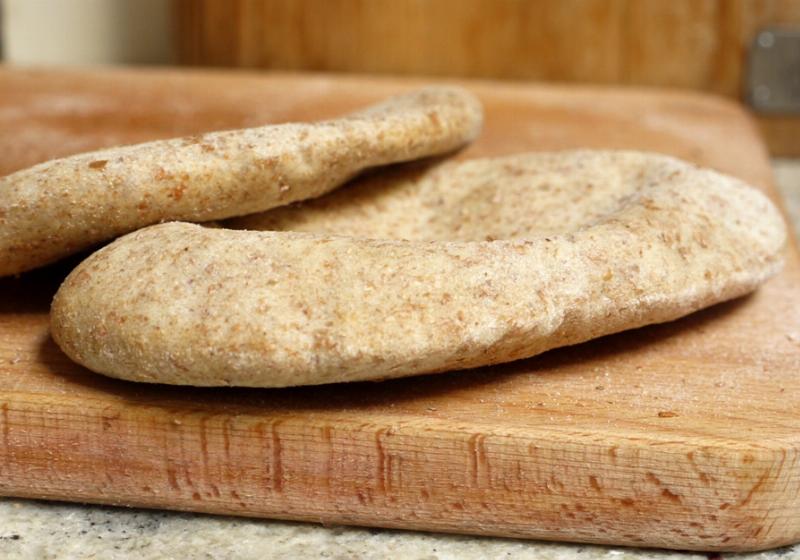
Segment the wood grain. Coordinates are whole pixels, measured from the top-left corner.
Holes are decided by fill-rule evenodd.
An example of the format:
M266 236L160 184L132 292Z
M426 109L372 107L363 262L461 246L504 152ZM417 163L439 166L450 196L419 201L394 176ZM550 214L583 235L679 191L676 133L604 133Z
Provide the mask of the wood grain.
M74 260L0 283L0 494L411 529L705 550L753 550L785 544L800 539L800 398L795 377L800 367L800 261L792 245L785 271L750 297L723 304L675 322L617 335L503 366L394 381L282 390L198 389L138 385L97 376L70 362L50 340L47 314L50 298ZM0 128L16 132L0 136L0 170L7 172L51 157L102 146L229 127L334 115L421 83L413 80L316 76L134 71L62 73L0 69ZM486 103L486 131L479 141L457 157L506 154L526 150L584 147L640 148L674 154L737 175L775 196L768 160L751 121L733 104L694 94L591 88L529 86L476 82L466 84Z
M235 0L231 2L176 0L180 59L184 64L276 69L359 72L666 86L708 91L741 100L747 48L758 30L765 26L800 25L800 2L789 0L517 0ZM800 143L765 125L769 147L776 155L800 155ZM795 118L780 121L796 138L800 132Z

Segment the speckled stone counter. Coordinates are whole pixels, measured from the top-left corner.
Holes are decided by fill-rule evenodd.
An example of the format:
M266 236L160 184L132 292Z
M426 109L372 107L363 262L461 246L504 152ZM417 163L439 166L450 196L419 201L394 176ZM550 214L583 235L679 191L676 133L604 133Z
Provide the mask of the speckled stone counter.
M800 545L758 553L713 555L503 539L471 537L343 527L323 527L318 525L81 505L42 502L0 498L0 559L18 560L73 559L123 559L240 560L281 558L374 559L524 559L615 559L698 560L728 558L743 560L800 560ZM777 181L796 231L800 231L800 160L775 160L774 165Z

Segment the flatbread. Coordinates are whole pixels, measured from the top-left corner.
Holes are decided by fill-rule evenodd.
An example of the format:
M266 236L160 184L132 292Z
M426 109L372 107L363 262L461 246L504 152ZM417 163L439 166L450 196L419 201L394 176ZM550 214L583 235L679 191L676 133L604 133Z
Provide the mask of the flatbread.
M59 346L74 360L95 371L123 379L174 384L273 387L390 378L494 364L532 356L550 349L649 324L672 320L712 304L746 294L780 269L787 232L778 211L764 195L738 180L664 156L631 152L564 152L441 164L415 173L370 178L327 199L305 204L304 214L281 210L271 221L308 232L238 231L172 223L146 228L119 239L78 266L59 289L52 306L52 333Z
M482 121L481 105L472 95L458 88L431 88L388 99L383 103L339 119L308 124L286 124L214 133L103 150L51 161L0 178L0 276L19 273L48 263L140 227L168 220L206 221L257 212L324 193L335 188L366 168L449 152L473 140L479 132Z
M322 197L302 201L263 212L223 221L222 226L235 229L313 232L378 239L399 239L429 241L484 241L517 239L569 233L616 210L624 198L636 194L646 182L663 182L675 169L675 159L634 154L583 151L568 153L542 153L456 162L430 160L395 166L355 181Z

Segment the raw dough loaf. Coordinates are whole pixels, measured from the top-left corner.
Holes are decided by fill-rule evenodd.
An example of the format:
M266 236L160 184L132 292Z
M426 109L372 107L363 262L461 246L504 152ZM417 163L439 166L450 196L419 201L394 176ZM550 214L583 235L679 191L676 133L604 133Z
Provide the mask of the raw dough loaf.
M274 387L387 378L473 367L515 360L618 331L675 319L704 307L745 294L780 269L786 231L779 212L764 195L740 181L663 156L630 152L565 152L443 164L384 177L371 177L303 208L277 211L264 222L306 232L264 232L211 229L180 223L158 225L129 234L91 256L71 273L56 295L52 310L52 333L60 347L73 359L97 372L130 380L178 384Z
M0 178L0 277L26 271L144 226L168 220L206 221L262 211L301 199L318 196L338 186L366 168L449 152L476 138L482 124L482 110L478 101L470 94L458 88L432 88L392 98L383 103L340 119L308 124L287 124L215 133L97 151L47 162Z

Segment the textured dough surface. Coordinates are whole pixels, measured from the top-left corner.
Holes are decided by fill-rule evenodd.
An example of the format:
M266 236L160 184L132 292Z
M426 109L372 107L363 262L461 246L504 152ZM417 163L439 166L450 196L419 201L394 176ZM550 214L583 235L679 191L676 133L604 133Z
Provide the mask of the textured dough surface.
M366 168L449 152L473 140L480 131L483 111L474 96L458 88L431 88L399 96L339 119L307 124L286 124L214 133L103 150L50 161L0 178L0 276L19 273L45 264L143 226L173 220L200 222L259 212L305 198L318 196L335 188Z
M564 152L436 165L411 178L401 173L385 180L384 190L364 193L374 204L341 205L327 220L312 213L303 226L311 232L239 231L176 223L154 226L129 234L89 257L70 274L54 298L51 331L57 343L73 359L95 371L130 380L179 384L273 387L398 377L506 362L627 329L678 318L706 306L748 293L780 268L787 231L777 210L763 194L737 180L666 157L632 152ZM486 231L513 239L485 241ZM466 207L476 218L459 222ZM374 238L396 234L408 240ZM329 230L350 233L360 237L330 234ZM450 201L437 206L438 194Z
M571 152L570 158L559 152L460 162L426 161L396 166L359 179L322 197L302 201L264 212L227 220L221 225L235 229L314 232L378 239L397 239L439 241L484 241L514 239L568 233L615 210L623 198L633 195L645 184L665 181L675 170L674 159L653 157L644 162L636 154L584 152ZM597 166L610 156L614 161L601 171Z

